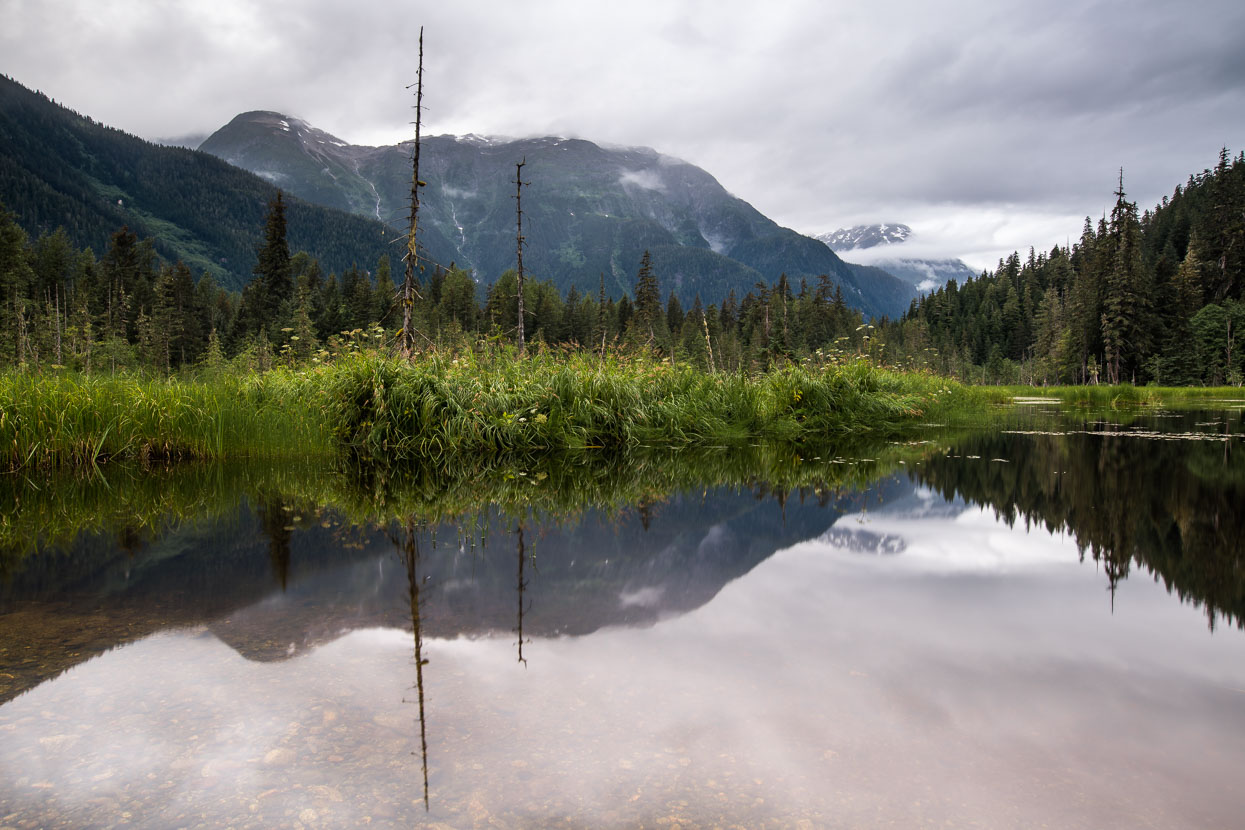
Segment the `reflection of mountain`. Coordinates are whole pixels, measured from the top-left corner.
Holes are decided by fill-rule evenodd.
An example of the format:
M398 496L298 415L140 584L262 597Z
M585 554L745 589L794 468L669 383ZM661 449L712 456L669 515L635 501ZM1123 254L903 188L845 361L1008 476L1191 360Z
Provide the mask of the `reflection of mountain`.
M15 678L0 680L2 702L85 659L167 627L206 624L215 635L251 660L283 659L356 628L374 626L411 627L407 574L388 530L342 527L330 513L273 496L227 522L182 528L148 544L134 543L128 556L100 551L100 538L81 540L72 551L46 554L47 563L32 562L0 590L0 624L8 629L0 639L0 662ZM777 495L722 490L680 495L612 516L592 511L567 520L526 521L525 636L581 635L608 625L643 625L694 609L780 548L819 535L842 513L911 496L911 482L890 480L867 492L807 505ZM464 532L452 525L425 529L422 541L420 611L424 637L474 636L514 630L516 623L516 539L514 522L488 512ZM6 650L13 642L22 642L26 659ZM81 640L66 650L66 632L77 632ZM57 569L56 561L74 562L74 568ZM102 565L93 572L86 564L93 558Z
M914 473L917 479L948 497L959 496L973 503L992 506L1010 525L1018 519L1073 533L1080 548L1102 564L1112 587L1129 573L1132 563L1140 564L1184 600L1204 608L1212 627L1219 615L1245 628L1245 487L1238 425L1231 440L1217 440L1228 426L1222 415L1212 428L1203 412L1175 417L1165 414L1161 437L1148 434L1151 424L1136 421L1130 428L1102 427L1114 431L1092 432L975 435L956 446L957 457L933 457Z
M898 554L904 551L907 546L905 539L899 535L886 533L879 534L868 530L843 527L836 525L824 533L819 540L833 547L854 553L878 555Z
M660 503L641 506L615 518L592 511L572 520L525 523L525 636L579 636L607 626L645 625L696 609L780 548L818 535L840 515L885 494L913 489L911 483L891 481L868 493L843 497L823 509L728 491L679 495ZM371 533L364 547L374 554L292 581L285 592L211 623L212 632L251 659L279 659L353 629L373 626L410 627L403 567L384 533ZM425 637L478 636L512 631L516 625L517 536L515 523L490 515L482 523L492 528L483 539L447 526L424 531L420 564L422 629Z

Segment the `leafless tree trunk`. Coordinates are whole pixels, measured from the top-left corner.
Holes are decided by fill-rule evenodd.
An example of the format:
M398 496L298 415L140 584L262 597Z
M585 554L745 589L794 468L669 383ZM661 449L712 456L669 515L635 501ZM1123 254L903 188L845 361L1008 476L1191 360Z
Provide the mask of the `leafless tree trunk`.
M401 352L409 360L414 350L414 337L412 316L414 300L419 296L416 284L419 261L417 238L419 199L419 188L425 184L419 177L422 101L423 30L421 26L419 38L419 57L416 88L416 100L415 139L413 152L409 223L405 261L405 275L402 293L403 321L399 341Z
M529 183L522 181L521 170L525 163L525 159L516 164L516 178L514 182L516 186L516 217L517 223L516 238L517 260L517 300L518 318L517 335L519 354L523 355L525 351L525 336L524 319L525 315L524 298L524 271L522 254L524 242L522 231L521 187Z

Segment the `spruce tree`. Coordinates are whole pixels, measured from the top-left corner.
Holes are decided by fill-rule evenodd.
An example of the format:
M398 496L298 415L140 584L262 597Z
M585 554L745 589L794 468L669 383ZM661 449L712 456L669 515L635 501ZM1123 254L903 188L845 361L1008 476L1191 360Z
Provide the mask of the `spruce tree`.
M634 307L634 320L632 324L640 331L641 339L646 338L651 345L657 338L659 322L662 316L662 312L658 280L652 269L650 252L646 249L642 256L640 267L637 276Z
M264 242L257 252L258 261L253 270L260 283L260 309L263 322L270 327L278 323L283 304L292 298L291 256L288 245L285 207L282 194L279 190L274 200L270 203L265 223Z

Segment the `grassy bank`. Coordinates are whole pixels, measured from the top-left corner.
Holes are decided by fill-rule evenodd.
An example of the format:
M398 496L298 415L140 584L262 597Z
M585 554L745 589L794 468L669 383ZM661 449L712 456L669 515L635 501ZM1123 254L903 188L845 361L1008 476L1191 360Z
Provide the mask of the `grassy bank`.
M410 364L377 355L356 355L319 368L197 380L169 380L71 375L0 374L0 449L7 470L90 466L106 461L216 460L345 454L352 459L390 464L442 460L455 456L508 456L566 450L739 445L750 441L815 442L847 435L887 435L968 394L963 388L929 375L889 372L861 362L826 367L789 365L758 376L707 373L646 358L540 355L518 360L512 352L501 350L483 354L431 355Z
M519 361L502 352L482 356L432 357L411 365L376 357L351 358L325 370L322 386L327 416L337 440L355 458L382 460L440 459L455 454L489 455L645 446L696 447L734 445L755 440L799 443L854 434L887 434L926 415L962 389L932 376L883 371L862 362L830 367L786 366L755 377L738 374L714 374L645 359L599 358L590 355L538 356Z
M132 460L148 463L193 459L272 458L331 452L330 440L315 409L307 405L305 380L291 374L278 372L200 381L152 379L130 376L0 373L0 464L10 472L33 469L88 467L107 461Z

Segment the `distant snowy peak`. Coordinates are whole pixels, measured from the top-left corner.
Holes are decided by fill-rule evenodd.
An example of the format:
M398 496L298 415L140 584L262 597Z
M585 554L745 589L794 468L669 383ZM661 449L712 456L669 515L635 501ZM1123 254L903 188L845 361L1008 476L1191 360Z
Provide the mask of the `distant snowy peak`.
M909 226L897 223L861 225L824 234L815 237L848 261L880 268L910 285L921 295L940 288L950 280L962 281L974 277L974 271L959 259L936 256L924 256L911 248L919 243L915 240L906 245L901 244L910 240L913 231Z
M912 233L911 228L903 224L889 223L885 224L860 225L824 234L815 237L836 252L870 248L880 245L898 244L904 242Z

